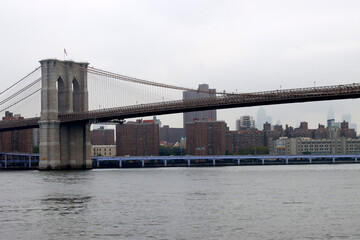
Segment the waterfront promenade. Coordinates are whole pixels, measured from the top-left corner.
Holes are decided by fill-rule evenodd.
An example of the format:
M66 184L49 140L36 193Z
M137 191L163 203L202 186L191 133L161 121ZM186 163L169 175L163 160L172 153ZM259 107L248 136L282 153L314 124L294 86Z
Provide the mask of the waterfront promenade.
M261 155L244 155L240 156L236 155L210 156L191 156L187 155L185 156L138 156L116 157L93 157L92 162L93 168L131 168L154 167L185 167L208 166L238 166L261 165L280 165L303 164L333 164L358 163L360 155L293 155L283 156ZM37 169L39 164L39 154L33 154L0 153L0 169Z

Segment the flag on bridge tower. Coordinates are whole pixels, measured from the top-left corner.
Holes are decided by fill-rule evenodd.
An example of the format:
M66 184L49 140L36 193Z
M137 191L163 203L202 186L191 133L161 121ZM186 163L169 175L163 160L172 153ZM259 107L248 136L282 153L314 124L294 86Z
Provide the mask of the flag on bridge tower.
M65 56L67 56L67 53L65 47L64 50L64 62L65 60Z

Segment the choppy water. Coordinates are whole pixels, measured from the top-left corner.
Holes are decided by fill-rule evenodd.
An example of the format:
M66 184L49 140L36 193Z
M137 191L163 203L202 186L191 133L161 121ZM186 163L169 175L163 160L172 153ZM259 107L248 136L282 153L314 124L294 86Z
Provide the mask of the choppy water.
M317 165L289 166L218 167L196 168L173 168L127 169L57 172L19 171L0 171L0 239L360 239L360 165Z

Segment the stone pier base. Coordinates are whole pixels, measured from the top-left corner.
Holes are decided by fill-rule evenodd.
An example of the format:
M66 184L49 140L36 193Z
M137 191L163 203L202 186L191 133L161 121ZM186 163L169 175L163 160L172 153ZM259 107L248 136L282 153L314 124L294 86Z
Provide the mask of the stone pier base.
M63 125L62 126L58 120L53 120L51 121L40 121L40 153L39 170L55 170L78 169L92 169L92 164L90 154L91 145L90 144L90 124Z

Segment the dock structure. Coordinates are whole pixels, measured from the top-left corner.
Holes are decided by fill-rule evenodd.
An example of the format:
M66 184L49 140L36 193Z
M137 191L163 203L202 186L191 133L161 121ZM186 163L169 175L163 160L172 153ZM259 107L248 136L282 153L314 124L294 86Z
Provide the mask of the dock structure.
M242 156L236 155L232 155L214 156L210 155L204 156L191 156L187 155L185 156L138 156L116 157L93 157L92 162L93 168L129 168L162 167L190 167L213 166L240 166L263 165L284 165L307 164L332 164L359 163L358 158L359 160L360 155L290 155L286 156L260 155L255 156L251 155ZM0 153L0 169L38 169L39 165L39 154L9 153Z
M117 167L121 168L132 167L181 167L204 166L234 166L257 165L280 165L303 164L326 164L349 163L358 163L358 159L360 155L292 155L284 156L264 155L260 156L248 155L244 156L232 155L214 156L209 155L205 156L138 156L116 157L93 157L93 168L112 167Z
M38 169L39 163L39 154L16 153L0 153L0 169Z

